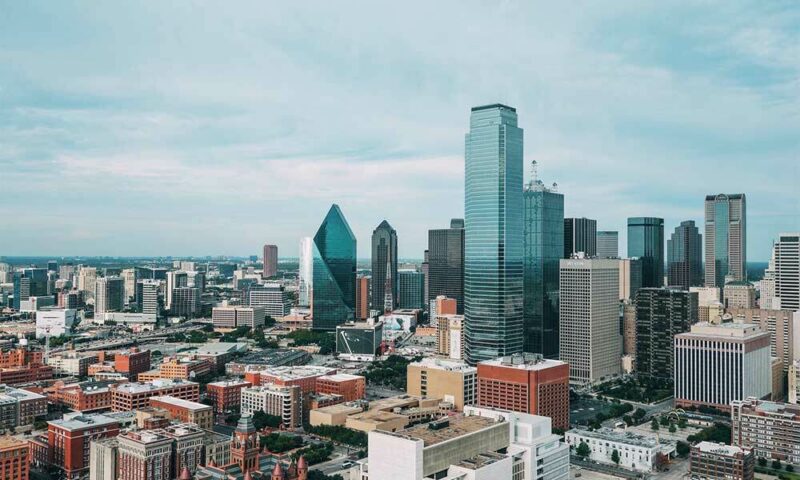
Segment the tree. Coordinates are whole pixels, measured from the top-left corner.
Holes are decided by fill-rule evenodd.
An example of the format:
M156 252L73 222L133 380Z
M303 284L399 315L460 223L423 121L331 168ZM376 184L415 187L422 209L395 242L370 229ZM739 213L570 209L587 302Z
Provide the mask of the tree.
M685 458L690 452L690 445L687 443L682 441L678 441L676 447L676 451L679 456Z
M638 421L640 421L646 416L646 412L641 408L637 408L634 412L632 417Z
M674 433L678 430L677 429L675 425L676 424L670 424L668 429L670 433Z
M678 422L678 427L681 429L685 429L687 426L687 419L683 417L681 417Z
M768 462L766 458L762 457L759 457L758 460L758 465L761 467L766 467Z
M668 426L670 423L670 421L668 417L667 416L663 416L661 417L660 418L660 422L661 426Z
M282 420L280 416L270 415L263 411L257 411L253 413L253 423L257 430L260 430L266 427L277 428L282 424Z
M623 420L627 426L631 426L635 423L634 422L633 418L629 415L624 415L623 418Z
M656 431L658 431L660 428L659 424L656 418L654 417L651 421L651 430Z
M790 464L787 464L785 468L786 471L790 473L794 472L794 466Z
M576 450L576 455L582 459L590 455L591 451L589 446L585 442L581 441Z
M619 453L617 449L612 450L611 459L616 465L619 465L620 461L620 457Z
M776 459L772 462L772 465L771 465L774 470L780 470L782 467L780 460Z

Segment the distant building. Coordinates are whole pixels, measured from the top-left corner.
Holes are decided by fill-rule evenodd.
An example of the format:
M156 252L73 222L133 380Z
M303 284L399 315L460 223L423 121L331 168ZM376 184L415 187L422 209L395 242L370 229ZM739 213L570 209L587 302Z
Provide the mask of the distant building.
M428 270L426 278L428 286L426 297L427 303L442 295L455 300L458 314L463 314L464 290L464 219L451 219L450 228L428 230L428 248L427 262Z
M150 398L150 406L168 412L170 418L183 422L196 424L199 428L210 430L214 422L212 407L201 403L190 401L169 396L156 396Z
M338 395L342 397L343 401L349 402L364 399L366 395L366 380L364 376L339 373L335 374L321 376L316 379L316 393L322 395Z
M464 358L464 342L463 315L440 315L436 317L437 327L437 353L447 356L452 359L460 360Z
M738 447L703 441L692 447L690 454L690 460L689 475L691 479L702 480L754 480L755 462L752 450L744 449Z
M298 385L282 386L268 384L263 386L246 387L241 390L241 414L250 414L257 411L263 411L270 415L281 417L283 427L287 429L299 428L302 424L302 401L301 397L302 391Z
M201 307L200 300L200 289L196 287L190 287L180 287L172 290L172 299L170 311L173 315L185 317L191 317L196 316L199 312Z
M77 313L75 309L48 309L46 310L40 310L36 312L36 338L43 338L47 336L52 337L58 337L64 335L70 335L73 326L76 322L77 317Z
M142 408L149 406L149 398L156 396L171 396L196 402L199 401L199 384L194 382L177 380L159 379L147 383L135 382L120 384L112 387L112 411L129 411Z
M399 308L404 309L419 309L421 310L425 308L424 284L425 279L423 274L415 270L401 270L398 272L399 284L399 303Z
M775 273L775 296L780 298L780 308L796 311L800 310L800 232L780 234L778 240L774 245L773 250Z
M642 263L640 259L636 258L630 259L619 259L619 300L629 302L634 300L639 289L642 288Z
M776 459L795 465L800 465L800 411L800 406L791 404L763 401L753 397L742 397L744 400L733 400L731 404L732 444L747 449L752 449L754 454L757 458Z
M628 258L638 258L642 264L642 287L653 287L658 288L664 285L664 222L663 218L647 217L630 217L628 221Z
M690 287L689 291L698 295L698 320L701 322L708 322L712 320L710 313L710 309L716 309L717 305L722 309L721 298L721 289L717 287Z
M687 291L665 288L643 288L638 291L635 302L636 316L636 373L642 377L668 380L674 376L674 336L689 331L691 325L697 322L697 295Z
M477 404L477 369L462 362L458 361L429 358L425 358L420 361L409 364L407 370L407 393L413 396L433 398L441 398L447 402L451 402L457 411L462 411L465 406Z
M702 237L693 220L681 222L667 241L667 286L672 287L679 287L686 290L694 286L699 286L703 284L702 242Z
M103 277L96 279L95 286L95 313L114 312L123 310L125 303L125 286L123 278L118 276L113 276L109 277Z
M47 269L41 268L25 268L13 273L13 292L14 296L13 303L13 308L18 311L21 310L22 302L28 300L32 297L42 297L48 295L48 282Z
M333 205L326 216L314 237L313 262L313 284L312 307L313 327L316 330L335 331L336 326L353 320L355 316L356 245L356 239L338 205Z
M298 294L298 302L300 307L310 307L312 302L313 278L313 254L314 244L311 237L304 237L300 240L299 249Z
M789 403L800 404L800 360L796 360L789 366L788 375L788 386L789 390L788 395Z
M596 256L599 258L619 258L619 246L618 231L598 231L596 238L597 252Z
M276 277L278 270L278 247L275 245L268 245L263 246L263 278L267 278Z
M264 311L266 315L274 318L280 318L289 314L291 309L291 302L288 293L282 285L276 284L267 284L265 285L253 286L249 289L248 298L248 304L252 307L263 307Z
M340 356L345 359L364 360L370 361L375 359L380 353L383 336L383 322L368 323L364 322L342 324L336 327L336 349Z
M771 356L779 358L783 365L783 373L787 372L792 361L800 351L800 316L800 312L793 312L789 310L771 310L755 308L746 309L736 308L731 308L726 311L731 315L734 321L746 323L760 324L762 330L770 333Z
M356 320L364 321L370 318L370 307L371 285L372 276L358 275L356 282L356 309L355 314Z
M136 286L136 300L138 311L145 314L151 314L156 316L160 313L159 310L158 294L160 286L160 281L156 280L138 280Z
M616 463L611 460L614 451L618 451L619 459L619 466L625 469L641 472L651 473L657 470L659 456L671 457L675 456L676 443L652 436L648 436L627 431L620 431L604 427L596 430L573 429L566 432L565 440L571 449L577 449L582 442L590 448L589 459L602 464L612 465Z
M248 326L252 328L256 328L265 325L265 307L261 306L252 306L248 307L238 306L222 306L212 308L212 321L214 328L230 329L234 329L241 326Z
M150 350L141 350L137 347L133 347L128 350L119 351L114 354L114 368L116 372L124 373L133 381L137 380L138 374L148 371L151 366L151 354Z
M371 309L380 311L393 310L399 303L398 298L399 286L397 252L397 233L385 219L374 230L372 236L372 243L371 270L373 281L371 296ZM388 300L389 305L385 305Z
M705 196L705 286L722 288L728 280L742 281L747 279L746 262L746 198L744 194L719 194Z
M587 257L591 258L597 256L597 221L593 219L583 218L565 218L563 227L564 229L564 247L563 258L570 258L571 256L582 252Z
M215 413L221 413L238 411L241 401L241 389L253 385L249 382L238 380L224 380L222 381L212 382L207 384L206 398L212 401Z
M748 282L740 281L734 281L726 284L723 289L723 303L726 308L732 308L751 309L756 307L756 291L754 286Z

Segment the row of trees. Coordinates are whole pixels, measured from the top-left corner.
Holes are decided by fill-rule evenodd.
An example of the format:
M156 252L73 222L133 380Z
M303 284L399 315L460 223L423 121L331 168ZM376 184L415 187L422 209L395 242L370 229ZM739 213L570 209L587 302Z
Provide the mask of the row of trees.
M409 360L404 357L396 355L392 355L382 362L377 362L369 364L363 373L368 383L376 385L381 385L393 388L398 390L405 391L407 382L407 367L409 363L421 360L422 357L419 356Z
M314 434L328 438L336 442L358 447L367 447L368 437L365 432L350 429L340 425L325 425L313 426L307 425L305 429L307 433Z

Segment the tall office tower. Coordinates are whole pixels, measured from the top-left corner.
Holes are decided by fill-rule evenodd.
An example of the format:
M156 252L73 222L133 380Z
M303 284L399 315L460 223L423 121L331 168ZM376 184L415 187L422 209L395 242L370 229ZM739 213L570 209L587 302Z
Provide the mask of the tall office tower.
M424 273L413 270L401 270L398 275L399 279L399 307L403 309L424 309L425 305L424 288Z
M173 289L172 294L172 302L170 310L171 313L176 316L190 317L194 316L199 312L201 307L200 298L200 292L199 288L186 286Z
M524 207L524 352L541 353L545 358L558 359L558 327L559 263L564 251L564 196L556 192L555 187L549 189L538 178L534 160L532 177L523 194Z
M690 287L702 285L702 236L692 220L682 222L676 228L667 242L667 265L668 287L678 287L687 291Z
M305 307L311 306L312 293L313 287L313 241L311 237L304 237L300 239L299 258L299 275L298 302L300 306Z
M771 258L761 280L757 282L759 293L759 301L758 299L759 308L770 310L778 310L781 308L780 299L776 293L776 281L775 258L775 249L773 244L773 250Z
M123 278L118 276L113 276L109 277L101 277L96 280L95 299L95 313L116 312L121 311L125 303L125 291Z
M442 295L455 299L457 303L457 314L463 314L464 308L464 252L465 232L463 219L452 219L448 229L434 229L428 231L428 268L427 277L428 289L426 297L427 303Z
M588 257L595 257L597 254L597 224L596 220L585 218L565 218L563 222L563 229L564 245L563 258L569 258L574 254L582 252Z
M736 281L746 280L746 198L744 194L720 194L706 196L705 203L705 286L722 288L726 282L726 278Z
M48 271L58 272L58 262L55 260L49 260L46 267Z
M313 254L313 284L312 307L313 329L318 330L335 331L336 326L354 319L356 294L356 239L338 205L333 204L314 237Z
M136 298L137 308L140 313L157 315L159 314L158 295L160 284L160 282L156 280L139 280L136 285Z
M85 267L81 266L78 275L78 290L84 291L84 296L93 296L95 292L95 285L97 277L97 271L95 267Z
M264 278L276 277L278 270L278 247L275 245L263 245L263 272L262 274Z
M48 291L48 279L47 270L43 268L26 268L13 273L13 289L14 297L13 306L15 310L19 310L21 301L27 300L32 297L46 296Z
M166 277L165 304L165 309L170 310L172 309L172 305L173 293L175 289L189 286L188 274L186 272L178 271L168 271Z
M690 325L697 322L697 293L667 288L643 288L638 291L635 302L636 316L636 370L641 377L668 380L673 376L674 336L689 331Z
M135 298L136 290L136 283L137 279L136 274L136 269L131 268L122 270L121 275L124 281L124 287L125 305Z
M642 288L659 288L663 286L664 280L664 222L662 218L646 217L630 217L628 221L628 258L639 258L642 264Z
M598 231L596 237L596 248L597 252L596 254L597 258L619 258L619 246L618 231Z
M775 280L775 296L780 298L780 308L795 311L800 310L800 232L796 233L785 233L780 235L778 241L774 246Z
M397 243L397 236L396 232L387 221L383 220L374 230L372 236L372 253L371 260L373 282L371 300L371 309L385 311L386 300L390 297L391 303L388 310L392 311L398 303Z
M772 394L772 363L770 351L770 334L756 325L732 322L716 324L700 323L692 326L690 332L675 335L675 349L674 394L676 407L707 406L730 412L730 402L751 397L764 398Z
M423 256L423 261L421 265L421 271L424 276L424 298L429 299L429 263L429 249L425 249ZM463 283L463 274L462 276L462 285ZM427 302L426 307L427 309Z
M470 120L470 130L465 139L465 306L465 354L469 364L521 352L523 345L523 130L518 128L516 109L501 104L473 107Z
M560 259L559 346L560 359L570 364L570 382L576 384L586 384L595 382L603 378L620 373L620 359L622 351L622 340L619 323L619 261L612 259Z
M356 307L355 316L356 320L365 320L370 318L370 292L371 276L359 275L356 281Z
M630 259L619 259L619 271L620 275L619 282L619 299L622 301L630 301L634 300L637 292L642 286L642 263L640 259L636 258Z

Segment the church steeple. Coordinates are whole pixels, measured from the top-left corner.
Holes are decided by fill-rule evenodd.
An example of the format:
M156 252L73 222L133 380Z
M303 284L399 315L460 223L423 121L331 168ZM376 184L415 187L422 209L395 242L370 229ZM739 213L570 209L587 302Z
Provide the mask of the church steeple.
M231 460L238 465L243 473L258 469L259 438L250 414L243 414L239 420L235 432L234 430L231 448Z

